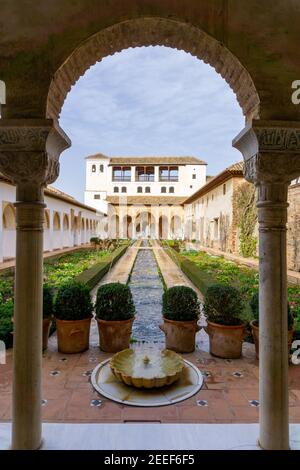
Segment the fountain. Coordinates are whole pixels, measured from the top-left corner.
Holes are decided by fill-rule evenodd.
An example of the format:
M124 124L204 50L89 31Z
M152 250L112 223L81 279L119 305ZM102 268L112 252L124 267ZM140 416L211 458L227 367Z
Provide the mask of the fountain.
M132 406L153 407L169 405L188 399L201 389L203 382L202 374L197 367L173 351L161 349L156 345L143 344L133 349L126 349L117 353L111 358L104 361L96 366L92 373L91 380L93 387L102 395L116 402Z
M163 387L163 386L170 385L179 379L182 373L184 366L184 360L176 353L169 350L161 350L157 349L150 352L146 352L142 350L126 349L114 355L110 362L110 367L113 373L118 379L123 381L127 385L139 388L147 388L147 389Z

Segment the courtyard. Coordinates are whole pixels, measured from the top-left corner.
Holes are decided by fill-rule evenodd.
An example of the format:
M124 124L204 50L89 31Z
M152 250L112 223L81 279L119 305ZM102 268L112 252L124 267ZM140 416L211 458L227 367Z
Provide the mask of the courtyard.
M277 0L271 9L269 1L125 0L54 1L3 0L0 15L0 347L0 423L1 448L17 450L95 448L115 448L125 430L125 448L169 448L168 434L173 434L171 448L288 450L299 447L299 384L300 158L300 60L297 52L300 6L296 0Z
M91 375L96 365L111 358L111 354L100 350L96 320L92 320L88 351L76 354L64 354L57 351L57 338L55 330L50 337L47 350L43 352L42 373L42 418L44 423L127 424L234 424L253 424L259 422L259 362L256 358L254 344L249 342L243 342L242 358L238 359L223 359L212 356L209 352L209 338L203 328L196 335L196 351L184 355L184 359L192 363L202 374L204 381L200 390L190 398L167 406L151 407L137 407L115 402L97 392L91 382ZM160 349L165 347L164 336L158 325L162 322L162 295L164 286L178 284L192 286L202 300L202 294L183 273L161 245L156 240L136 241L92 290L91 295L94 299L99 285L114 281L128 282L131 290L136 308L136 315L133 327L131 348L136 349L148 346ZM0 389L0 418L2 423L10 423L12 416L11 400L12 396L12 349L7 349L6 364L1 366ZM75 271L80 272L82 264L87 270L93 258L99 259L106 256L106 252L101 252L86 248L86 252L70 255L66 255L56 262L57 270L51 264L46 270L56 272L51 278L53 282L63 276L68 279L75 273L70 262L70 257L82 259ZM300 418L300 376L297 366L291 364L289 368L289 409L290 423L298 423ZM255 448L252 438L244 438L243 448ZM205 258L205 253L182 251L187 256ZM293 447L297 448L297 438L293 442ZM214 263L218 263L218 258L213 258ZM238 446L238 439L233 446ZM202 318L199 323L204 326Z

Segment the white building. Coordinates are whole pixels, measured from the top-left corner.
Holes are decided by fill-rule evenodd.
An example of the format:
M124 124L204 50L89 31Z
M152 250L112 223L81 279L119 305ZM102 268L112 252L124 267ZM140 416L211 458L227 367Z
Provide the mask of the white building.
M139 197L159 198L163 201L166 196L174 196L178 198L187 198L206 183L206 163L194 157L110 157L100 154L90 156L86 157L86 179L85 204L94 207L98 210L107 213L108 211L108 205L111 197L121 196L128 197L134 197L138 204Z
M45 191L45 202L46 206L45 213L44 236L44 251L47 252L60 249L73 247L85 244L89 242L91 237L98 233L100 223L104 216L94 208L86 205L78 201L72 197L52 187L48 187ZM13 204L16 199L15 193L16 191L14 184L6 178L0 174L0 206L1 210L0 225L0 262L10 259L15 258L16 228L15 208Z

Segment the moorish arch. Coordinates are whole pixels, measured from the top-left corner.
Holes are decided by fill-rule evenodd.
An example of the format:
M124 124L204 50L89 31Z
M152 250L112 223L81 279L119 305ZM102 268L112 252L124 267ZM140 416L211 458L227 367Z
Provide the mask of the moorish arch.
M260 99L253 81L249 73L236 56L220 42L197 27L187 23L164 18L153 18L149 17L127 20L104 29L92 36L75 49L54 74L49 88L46 111L46 117L58 120L66 97L71 88L84 73L97 62L106 57L131 47L154 46L163 46L185 51L209 64L224 78L235 94L247 120L259 117L259 111Z
M15 230L16 228L16 219L15 210L14 206L10 203L8 203L4 206L2 218L3 220L3 229L6 230Z
M61 225L60 214L58 212L54 212L53 217L53 230L55 231L59 231L61 229Z

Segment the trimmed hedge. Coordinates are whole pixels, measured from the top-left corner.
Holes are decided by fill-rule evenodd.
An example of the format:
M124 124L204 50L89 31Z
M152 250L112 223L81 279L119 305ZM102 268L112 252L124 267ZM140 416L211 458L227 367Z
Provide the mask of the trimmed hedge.
M124 244L116 249L110 254L101 261L95 264L90 268L84 271L79 275L75 279L76 282L86 284L90 290L97 285L97 284L115 263L121 258L128 248L128 244Z
M135 313L135 308L131 291L128 285L120 283L109 283L103 285L98 288L95 309L97 319L109 321L120 321L129 319L134 317Z
M164 318L171 320L180 321L190 321L199 319L200 309L200 303L197 296L196 292L191 288L187 286L173 286L165 291L163 295L163 309L162 313Z
M193 262L184 256L178 253L172 248L167 248L166 251L171 258L180 268L183 272L192 282L200 291L204 295L205 295L209 287L217 282L212 276L208 274L203 271Z

